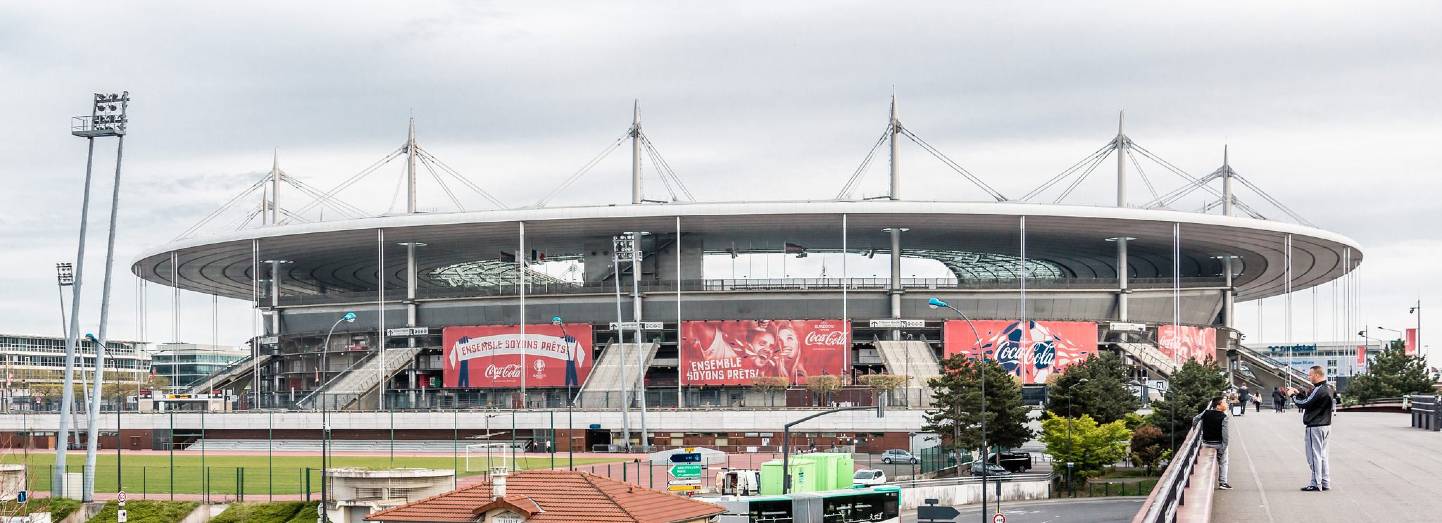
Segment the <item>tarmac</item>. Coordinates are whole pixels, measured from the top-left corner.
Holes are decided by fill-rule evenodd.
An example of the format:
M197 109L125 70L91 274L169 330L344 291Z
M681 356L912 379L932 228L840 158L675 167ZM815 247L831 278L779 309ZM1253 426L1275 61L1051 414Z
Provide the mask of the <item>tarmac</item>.
M1410 415L1399 412L1344 412L1335 414L1329 440L1331 490L1326 492L1305 492L1298 490L1308 484L1309 471L1304 452L1304 430L1300 414L1293 410L1281 413L1265 410L1231 418L1230 482L1234 489L1215 493L1211 520L1215 522L1345 522L1368 521L1409 522L1442 521L1442 473L1442 433L1410 428Z

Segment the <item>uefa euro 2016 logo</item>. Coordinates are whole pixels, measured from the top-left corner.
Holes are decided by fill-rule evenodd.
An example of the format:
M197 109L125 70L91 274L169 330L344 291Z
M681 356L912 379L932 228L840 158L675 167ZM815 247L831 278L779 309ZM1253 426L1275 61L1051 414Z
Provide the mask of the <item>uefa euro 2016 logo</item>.
M534 369L534 373L533 376L538 379L543 379L545 376L544 370L546 365L545 361L542 359L534 359L532 365Z

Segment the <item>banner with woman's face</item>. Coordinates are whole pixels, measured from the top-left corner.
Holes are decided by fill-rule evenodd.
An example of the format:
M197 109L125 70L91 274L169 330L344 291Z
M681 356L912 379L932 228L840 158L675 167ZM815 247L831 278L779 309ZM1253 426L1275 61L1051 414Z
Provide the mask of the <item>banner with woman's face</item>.
M685 385L750 385L755 378L775 376L787 378L791 384L803 384L808 376L823 375L844 376L851 343L844 322L837 320L712 320L682 322L680 360L682 371L681 383Z

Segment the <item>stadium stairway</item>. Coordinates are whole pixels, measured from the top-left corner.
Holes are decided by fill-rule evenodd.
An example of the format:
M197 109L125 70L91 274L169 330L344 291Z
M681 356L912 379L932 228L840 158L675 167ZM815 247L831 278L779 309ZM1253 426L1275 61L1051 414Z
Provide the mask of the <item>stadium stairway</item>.
M621 391L634 389L642 382L643 374L636 372L637 368L648 368L659 347L657 343L636 344L632 343L610 343L601 353L582 385L576 401L577 406L588 407L619 407L622 401ZM638 366L635 359L638 349L644 355L644 364ZM632 382L629 386L623 386L628 376Z
M1159 377L1169 377L1181 367L1174 360L1160 351L1155 345L1148 343L1121 342L1111 344L1118 348L1125 355L1135 360L1138 364L1158 373Z
M268 354L262 354L258 360L248 356L231 364L191 386L187 392L191 394L207 393L212 390L231 390L238 393L248 388L255 366L264 366L273 357Z
M911 390L924 388L929 380L940 374L939 362L929 343L920 340L886 341L880 340L873 342L889 374L909 376L911 380L902 388ZM911 393L903 396L902 398L911 397Z
M375 407L374 393L381 380L379 375L382 359L372 356L330 381L322 388L303 399L300 404L305 407L315 408L319 406L318 402L322 396L332 403L328 406L335 410L344 410L360 404L364 400L371 401L370 407ZM424 347L387 348L383 354L386 372L386 380L411 365L415 357Z

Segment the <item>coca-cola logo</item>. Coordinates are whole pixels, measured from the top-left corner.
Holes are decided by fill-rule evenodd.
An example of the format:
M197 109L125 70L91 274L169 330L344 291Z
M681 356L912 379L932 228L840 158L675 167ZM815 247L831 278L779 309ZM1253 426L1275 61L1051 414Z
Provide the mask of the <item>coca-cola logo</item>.
M519 379L522 367L518 364L511 364L499 367L493 364L487 366L484 375L487 379L495 380L502 379Z
M834 346L845 345L846 340L844 331L831 331L825 332L817 331L813 331L806 334L805 341L805 345L827 345Z

